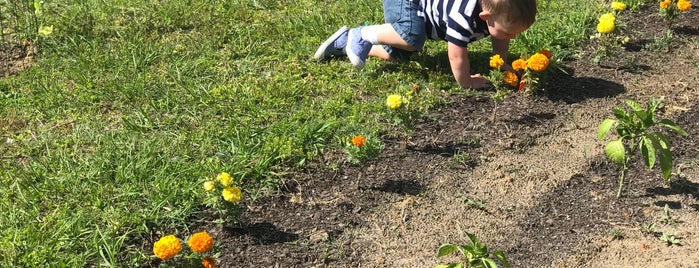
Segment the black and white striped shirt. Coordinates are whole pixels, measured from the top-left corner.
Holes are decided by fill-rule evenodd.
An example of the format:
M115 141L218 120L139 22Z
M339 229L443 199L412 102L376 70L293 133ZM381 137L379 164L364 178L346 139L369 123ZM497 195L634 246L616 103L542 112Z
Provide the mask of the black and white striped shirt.
M487 24L479 17L479 13L482 11L481 0L419 0L420 8L418 12L418 16L424 18L426 26L426 31L428 38L439 40L445 40L459 46L466 47L468 43L481 39L489 35Z

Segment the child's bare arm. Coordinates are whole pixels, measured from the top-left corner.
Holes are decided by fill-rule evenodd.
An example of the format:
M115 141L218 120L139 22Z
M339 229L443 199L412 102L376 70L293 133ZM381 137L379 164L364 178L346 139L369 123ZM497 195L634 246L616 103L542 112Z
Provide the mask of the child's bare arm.
M470 73L470 63L468 55L468 51L466 47L461 47L452 43L448 42L448 56L453 75L459 85L463 88L481 88L486 86L486 80L480 74L472 75Z
M503 67L503 69L512 71L510 66L507 62L510 40L503 40L497 39L491 36L491 41L493 53L496 54L500 55L503 60L504 60L505 64Z

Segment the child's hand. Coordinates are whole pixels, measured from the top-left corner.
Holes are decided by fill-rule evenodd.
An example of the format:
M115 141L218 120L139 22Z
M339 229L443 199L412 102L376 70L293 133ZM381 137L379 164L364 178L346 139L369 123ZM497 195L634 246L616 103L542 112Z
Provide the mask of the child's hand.
M470 80L472 89L477 89L486 87L489 81L480 74L474 74L476 75L471 75L471 79Z

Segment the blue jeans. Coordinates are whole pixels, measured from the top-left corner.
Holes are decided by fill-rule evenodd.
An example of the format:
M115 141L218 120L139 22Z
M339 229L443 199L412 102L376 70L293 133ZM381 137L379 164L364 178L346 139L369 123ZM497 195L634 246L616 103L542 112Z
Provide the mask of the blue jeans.
M416 14L419 8L419 1L415 0L383 0L383 5L385 22L391 24L394 29L403 40L418 51L422 49L426 39L425 21ZM393 59L407 60L415 52L384 45L383 47Z

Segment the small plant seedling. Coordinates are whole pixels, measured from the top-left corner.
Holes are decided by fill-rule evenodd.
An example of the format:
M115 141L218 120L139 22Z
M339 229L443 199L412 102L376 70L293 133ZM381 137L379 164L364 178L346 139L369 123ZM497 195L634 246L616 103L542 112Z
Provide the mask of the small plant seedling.
M656 113L659 109L663 100L662 96L661 98L649 100L645 109L635 101L628 99L625 100L626 104L631 108L631 112L619 107L615 107L612 112L616 119L605 118L598 128L598 139L602 141L614 126L619 137L618 139L607 142L605 148L605 152L608 158L620 167L621 171L619 177L619 186L616 197L620 197L626 173L629 169L628 164L630 160L630 156L640 149L645 165L652 169L658 159L663 177L668 182L672 171L672 157L669 138L665 134L652 130L656 126L662 126L682 135L687 135L687 132L671 120L667 119L656 120Z
M438 251L438 257L442 257L458 251L462 254L462 258L460 262L445 264L447 265L437 265L433 268L459 268L463 267L476 268L495 268L499 267L493 258L491 258L487 246L478 241L475 235L468 233L466 233L469 238L469 243L465 245L443 244ZM502 264L505 268L509 268L510 266L503 252L498 250L492 253Z
M614 229L616 228L609 230L609 234L611 238L611 240L619 240L623 238L624 236L622 232L618 229Z
M663 215L661 215L660 221L661 223L674 226L677 222L675 217L671 215L671 211L668 205L666 204L664 208Z
M641 232L646 235L651 235L655 236L657 232L657 230L655 226L655 223L647 223L645 222L641 224Z
M671 234L663 233L662 236L659 237L660 240L666 242L668 246L674 245L678 245L681 243L681 239L680 238L676 236Z
M486 211L486 203L485 201L480 199L466 198L465 202L469 207L473 207L482 210Z

